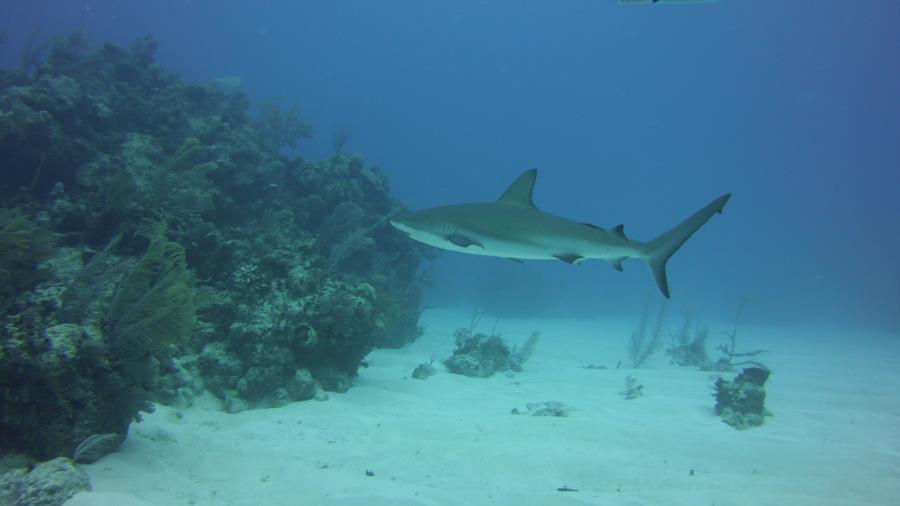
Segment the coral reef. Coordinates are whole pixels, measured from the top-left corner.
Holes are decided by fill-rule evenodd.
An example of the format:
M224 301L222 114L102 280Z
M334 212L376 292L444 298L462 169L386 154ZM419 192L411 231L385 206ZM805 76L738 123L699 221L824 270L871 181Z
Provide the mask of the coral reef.
M421 289L417 271L422 254L386 221L401 205L390 197L387 176L360 157L340 154L316 163L281 152L313 134L296 109L282 111L268 103L255 117L236 77L197 84L185 82L154 63L155 41L147 36L124 48L107 43L96 47L78 34L35 49L21 70L0 70L0 159L5 161L0 189L0 447L38 457L73 456L78 445L97 434L127 435L129 423L158 402L186 405L205 388L221 398L230 411L325 396L321 390L343 391L350 387L364 356L376 346L400 347L418 337Z
M159 350L170 344L182 342L189 337L194 325L195 315L193 277L187 269L184 250L179 244L166 240L159 228L150 239L150 245L147 251L128 273L117 290L106 312L104 327L112 353L121 358L142 357Z
M52 236L49 231L37 225L17 210L0 209L0 312L5 312L11 301L12 296L33 284L40 279L41 275L38 265L52 253Z
M659 347L661 342L663 323L665 319L666 309L665 301L661 304L655 325L652 331L648 333L648 328L650 308L650 297L648 295L643 308L639 327L631 334L625 348L633 368L638 369Z
M456 346L452 355L443 362L448 371L452 373L473 377L487 378L499 372L512 371L521 373L524 364L530 357L538 339L539 332L533 332L529 338L519 350L511 350L501 338L493 332L489 335L481 333L473 333L477 320L473 319L474 324L467 328L458 328L455 334Z
M717 415L721 416L723 421L734 428L741 430L761 425L763 424L765 416L772 416L764 406L766 394L764 386L770 374L768 369L760 367L750 367L742 370L733 381L727 381L722 378L718 378L715 384L715 394L716 402L715 411Z
M98 434L90 436L77 446L74 451L73 460L79 463L91 463L95 462L104 456L115 451L124 440L123 434L110 433L108 434Z
M631 376L626 376L624 383L624 389L618 394L622 395L625 400L633 400L643 396L643 385L638 383L636 378Z
M524 411L514 407L511 411L512 415L528 414L532 416L541 416L564 417L570 416L573 409L566 404L560 401L546 401L542 402L527 403Z
M708 330L704 327L697 325L693 326L693 320L689 315L684 321L678 335L670 335L670 343L666 353L674 364L681 366L692 366L706 371L729 372L734 371L735 366L748 365L765 368L763 364L754 360L745 360L735 361L735 358L752 357L765 352L765 350L756 350L748 352L736 352L736 343L740 318L748 299L744 298L739 304L736 313L732 330L719 332L729 338L728 342L720 344L717 349L721 354L718 359L712 360L707 353L706 344L708 336Z
M412 378L417 379L424 380L438 373L433 365L437 359L437 355L433 354L430 358L428 362L422 363L415 368L411 374Z
M709 370L713 369L713 363L709 357L706 348L706 343L708 335L708 329L698 325L694 327L692 317L686 317L678 334L670 337L670 344L666 351L672 362L677 365L698 367L702 370Z
M721 344L717 349L723 354L713 365L714 369L720 371L733 371L735 366L744 365L749 365L766 370L766 367L760 363L752 360L744 360L735 362L735 358L755 356L765 352L765 350L756 350L748 352L736 352L736 343L740 319L744 308L749 299L743 297L737 308L732 331L720 331L729 338L728 344Z
M457 346L452 355L443 362L448 371L452 373L473 377L487 378L498 372L504 372L512 369L512 365L510 349L499 336L490 336L480 333L457 340Z
M0 475L0 504L12 506L60 506L77 493L91 489L89 478L85 472L77 467L70 459L63 457L58 457L36 465L30 469L20 467L9 470Z
M515 347L511 350L512 362L520 367L531 357L539 339L540 332L534 331L524 343L521 347Z

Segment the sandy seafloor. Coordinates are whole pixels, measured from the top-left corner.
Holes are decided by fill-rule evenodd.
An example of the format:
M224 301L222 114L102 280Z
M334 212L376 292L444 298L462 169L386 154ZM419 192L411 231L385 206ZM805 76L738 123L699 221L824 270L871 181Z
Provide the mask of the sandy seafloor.
M738 348L766 348L763 360L774 372L767 385L769 408L774 414L762 427L740 432L722 423L713 413L712 373L671 365L661 352L639 370L615 369L635 322L596 320L503 320L497 328L510 343L522 342L534 330L541 330L541 339L524 372L478 380L448 373L439 365L438 374L424 381L409 378L413 368L434 353L447 357L453 349L453 329L469 324L470 311L428 311L423 318L426 334L404 350L374 350L352 389L323 402L309 401L278 408L226 414L210 396L183 410L162 407L135 425L120 451L84 468L91 477L94 492L77 494L67 505L482 505L817 505L900 505L900 339L895 336L811 328L742 328ZM575 410L567 418L512 415L511 410L530 402L561 400ZM645 396L631 401L620 397L626 375L634 375L644 386ZM589 363L606 365L606 371L582 368ZM480 330L489 331L494 322L486 316ZM712 327L710 348L721 338ZM564 485L578 492L558 492Z

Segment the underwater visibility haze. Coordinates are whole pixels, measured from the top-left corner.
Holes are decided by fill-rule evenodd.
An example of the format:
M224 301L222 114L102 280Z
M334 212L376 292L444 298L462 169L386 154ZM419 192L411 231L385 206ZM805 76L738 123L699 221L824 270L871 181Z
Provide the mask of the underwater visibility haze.
M22 47L35 32L39 40L80 28L92 39L125 44L146 33L160 41L159 63L193 81L236 75L250 97L298 107L319 135L299 148L304 157L320 158L333 152L331 132L343 127L352 130L347 152L359 152L388 171L395 195L413 209L492 199L522 171L537 166L543 174L534 199L543 210L609 228L623 222L634 237L649 240L700 203L729 191L735 194L727 223L691 247L710 255L680 255L681 282L698 306L752 295L772 318L795 322L823 318L896 325L898 268L890 260L899 247L893 219L897 214L897 68L896 5L883 0L849 8L841 2L768 3L760 7L735 1L687 5L631 5L595 0L560 6L542 2L468 2L430 5L411 2L216 3L213 16L206 1L171 2L164 8L107 2L9 2L3 60L18 66ZM561 299L577 314L592 314L599 306L625 311L650 287L591 265L574 273L562 268L487 264L467 258L448 258L445 272L472 273L446 276L444 288L460 290L441 302L475 297L499 283L521 283L526 296L509 303L537 310ZM478 283L486 275L502 276L496 283Z
M900 445L895 419L900 410L900 5L895 1L586 0L558 1L123 1L0 1L0 504L842 504L899 504Z

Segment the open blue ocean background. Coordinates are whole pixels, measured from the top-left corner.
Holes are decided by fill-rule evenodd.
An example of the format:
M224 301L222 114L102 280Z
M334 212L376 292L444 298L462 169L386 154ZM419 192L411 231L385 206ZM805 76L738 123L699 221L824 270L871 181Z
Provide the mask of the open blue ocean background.
M82 29L93 41L125 44L147 33L160 40L159 63L193 81L237 75L254 103L271 98L284 105L299 105L318 134L297 149L309 160L332 155L331 131L346 125L352 132L347 151L362 154L389 174L394 195L412 209L496 198L525 168L540 168L534 200L543 210L606 227L624 223L630 237L649 240L726 191L734 194L723 215L714 217L668 264L674 305L726 320L743 297L753 297L745 318L764 324L818 323L900 330L900 1L730 0L694 5L622 5L613 0L535 1L211 1L3 1L1 64L16 66L29 37L44 39ZM647 293L657 297L649 271L637 261L626 262L624 274L598 261L575 267L558 262L523 263L446 253L432 263L434 283L427 296L433 305L477 305L501 316L599 316L638 313Z

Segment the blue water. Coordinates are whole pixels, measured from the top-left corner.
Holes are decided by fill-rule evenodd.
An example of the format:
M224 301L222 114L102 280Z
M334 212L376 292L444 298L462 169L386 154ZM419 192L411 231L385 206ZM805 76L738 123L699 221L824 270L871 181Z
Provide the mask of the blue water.
M523 169L540 168L535 200L546 211L608 227L623 222L630 237L648 240L726 191L734 194L723 215L714 217L668 264L673 302L712 315L728 315L744 295L757 301L744 314L756 322L836 324L900 330L900 3L894 0L840 1L723 0L705 5L621 5L613 0L545 1L212 1L2 1L0 28L9 38L0 48L0 64L15 65L30 34L45 38L79 29L95 40L125 44L148 33L160 40L159 63L193 81L237 75L253 100L274 99L286 105L299 105L319 134L297 150L309 160L331 155L331 130L343 125L353 130L347 151L360 153L389 173L394 195L414 209L449 203L495 199ZM560 316L618 314L638 311L647 292L657 296L648 269L632 260L621 274L599 261L578 267L552 262L513 262L447 253L433 263L434 285L427 296L433 304L478 304L500 314Z

